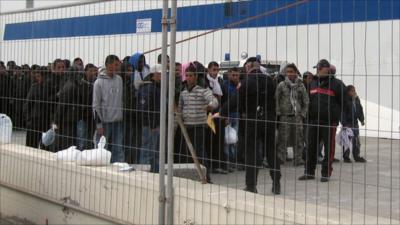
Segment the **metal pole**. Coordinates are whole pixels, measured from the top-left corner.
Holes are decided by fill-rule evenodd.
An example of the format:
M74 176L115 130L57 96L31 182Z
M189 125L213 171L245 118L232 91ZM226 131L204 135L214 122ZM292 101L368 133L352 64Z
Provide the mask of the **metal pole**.
M168 107L168 157L167 194L167 225L173 225L173 198L173 191L174 193L173 184L173 174L174 146L174 142L175 108L175 76L176 46L176 26L177 4L177 0L172 0L171 8L170 29L170 67L169 84Z
M160 100L161 104L160 115L160 139L159 154L160 152L159 161L159 189L160 193L159 200L159 225L165 225L165 204L166 200L165 193L165 173L166 135L166 116L167 110L166 106L167 96L167 61L168 31L168 0L163 0L162 19L162 69L161 92L161 98Z

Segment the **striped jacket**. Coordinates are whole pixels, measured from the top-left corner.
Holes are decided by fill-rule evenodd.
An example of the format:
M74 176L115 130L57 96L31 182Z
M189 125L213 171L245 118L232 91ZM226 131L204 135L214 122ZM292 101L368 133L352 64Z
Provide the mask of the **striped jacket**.
M210 89L203 88L197 85L190 90L189 91L187 87L181 92L178 107L178 111L182 113L182 118L185 125L199 125L207 123L207 112L205 108L210 105L214 109L218 107L218 100L214 96Z

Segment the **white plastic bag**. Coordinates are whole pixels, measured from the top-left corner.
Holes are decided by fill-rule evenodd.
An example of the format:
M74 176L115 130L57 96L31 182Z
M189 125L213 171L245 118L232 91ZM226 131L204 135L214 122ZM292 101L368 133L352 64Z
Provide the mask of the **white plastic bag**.
M45 146L49 146L53 144L55 140L56 133L55 130L57 129L57 125L53 124L52 124L50 129L42 134L41 143Z
M13 127L11 119L6 115L4 114L0 114L0 143L4 144L11 143L12 131L12 127Z
M78 157L81 153L82 152L78 150L77 151L76 146L72 146L67 149L57 152L55 155L57 161L67 161L72 162L76 161Z
M237 132L236 131L232 126L229 125L225 127L225 144L229 144L228 145L232 144L236 144L238 140Z
M106 138L102 135L98 144L98 148L96 149L90 150L86 150L82 151L80 155L78 155L77 162L78 165L91 166L103 166L108 165L110 164L111 156L111 152L110 152L104 148L106 144Z

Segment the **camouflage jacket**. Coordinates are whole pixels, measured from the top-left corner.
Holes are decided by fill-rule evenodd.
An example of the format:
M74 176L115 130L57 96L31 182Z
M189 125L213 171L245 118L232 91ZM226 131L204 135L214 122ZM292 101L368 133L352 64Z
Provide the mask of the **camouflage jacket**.
M276 91L276 112L278 116L301 116L304 118L306 118L309 105L309 97L306 89L302 81L298 79L293 83L287 79L278 84ZM293 90L293 93L290 91Z

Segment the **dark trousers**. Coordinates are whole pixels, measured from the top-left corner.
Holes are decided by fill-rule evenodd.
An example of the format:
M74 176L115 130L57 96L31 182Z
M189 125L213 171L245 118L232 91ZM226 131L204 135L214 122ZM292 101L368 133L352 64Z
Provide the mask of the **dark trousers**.
M199 159L200 163L206 167L207 173L207 177L209 177L210 169L210 163L208 155L205 149L205 138L207 137L207 133L208 133L206 125L186 125L187 132L189 137L196 152L197 158ZM190 152L187 146L186 147L186 151L189 156L190 156Z
M188 157L186 154L186 147L185 149L186 143L185 145L184 139L182 135L181 130L179 126L178 125L175 129L174 142L174 163L187 163L188 161Z
M257 186L258 173L261 166L263 157L262 158L263 149L265 148L265 152L267 157L268 163L271 167L270 171L270 175L273 181L279 181L281 177L280 162L277 157L275 145L275 135L276 123L272 121L271 122L247 121L241 120L239 128L239 148L241 148L241 151L245 153L246 179L246 186L251 188Z
M124 114L124 122L123 126L124 132L124 142L123 146L124 146L125 161L130 164L133 164L138 162L139 150L142 146L136 146L142 142L138 140L137 133L141 134L141 127L139 133L136 123L136 118L132 116Z
M42 132L46 132L49 128L49 126L50 122L44 117L45 118L38 118L30 119L27 124L26 142L26 146L36 148L40 147L39 146L40 141L41 143Z
M318 151L321 141L324 145L324 158L322 162L322 168L321 175L324 177L330 177L333 171L332 164L334 159L335 151L335 142L337 123L333 122L330 126L328 125L319 125L315 123L311 123L308 127L308 137L309 135L308 144L308 150L306 158L305 170L305 174L315 175L315 171L317 163L318 157Z
M54 142L50 147L50 151L55 152L56 152L67 149L68 148L75 145L77 140L76 135L76 128L77 122L75 121L62 121L58 124L58 129L56 130L56 134Z
M351 138L352 144L352 150L353 158L356 159L360 157L360 144L359 133L359 129L358 127L356 128L352 128L353 134L355 135ZM343 158L349 158L350 154L350 149L344 149L343 147Z
M212 160L211 167L214 169L219 168L226 169L227 167L224 151L224 147L225 127L225 123L223 119L219 118L215 118L214 121L216 128L216 133L210 130L207 143L208 149L210 149L209 154Z

